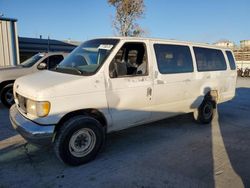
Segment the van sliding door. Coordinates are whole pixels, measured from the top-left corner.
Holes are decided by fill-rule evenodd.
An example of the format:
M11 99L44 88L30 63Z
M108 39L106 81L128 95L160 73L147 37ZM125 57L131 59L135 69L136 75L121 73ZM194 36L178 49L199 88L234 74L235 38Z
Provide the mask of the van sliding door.
M157 65L154 66L156 71L154 79L154 93L155 91L154 100L154 111L152 115L153 119L159 119L172 116L178 114L188 112L190 108L190 104L192 100L193 96L192 91L192 83L194 79L193 67L193 63L191 54L189 46L166 44L154 44L153 47L154 48Z

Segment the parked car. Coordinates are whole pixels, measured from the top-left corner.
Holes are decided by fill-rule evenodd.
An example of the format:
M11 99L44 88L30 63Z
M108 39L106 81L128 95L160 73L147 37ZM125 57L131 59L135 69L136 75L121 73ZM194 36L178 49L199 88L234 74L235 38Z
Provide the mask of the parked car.
M19 77L42 70L47 69L52 69L56 66L65 58L68 53L60 52L51 52L47 53L39 53L33 56L25 61L21 64L17 66L13 67L0 68L0 97L1 101L6 107L10 107L14 103L13 90L13 85L15 80Z
M193 112L195 120L201 123L210 123L213 118L217 104L230 100L235 96L235 92L237 72L233 55L230 49L203 44L155 39L139 38L121 38L105 38L86 41L77 48L52 71L43 71L17 79L14 85L15 104L10 108L10 119L14 128L26 139L31 143L40 144L52 143L56 154L64 162L71 165L79 165L94 159L104 144L107 133L185 113Z

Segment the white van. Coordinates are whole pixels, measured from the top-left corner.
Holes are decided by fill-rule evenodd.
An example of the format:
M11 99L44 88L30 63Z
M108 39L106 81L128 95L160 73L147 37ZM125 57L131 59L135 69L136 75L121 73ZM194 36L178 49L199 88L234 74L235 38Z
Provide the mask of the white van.
M52 143L58 157L64 162L71 165L77 165L85 163L95 158L105 141L105 137L107 133L185 113L193 112L195 120L204 123L210 123L216 108L216 104L230 100L235 96L236 78L236 69L233 55L230 49L203 44L155 39L139 38L103 38L86 41L77 48L52 71L43 71L17 79L14 85L15 104L10 108L10 119L14 127L24 138L33 143L39 144Z

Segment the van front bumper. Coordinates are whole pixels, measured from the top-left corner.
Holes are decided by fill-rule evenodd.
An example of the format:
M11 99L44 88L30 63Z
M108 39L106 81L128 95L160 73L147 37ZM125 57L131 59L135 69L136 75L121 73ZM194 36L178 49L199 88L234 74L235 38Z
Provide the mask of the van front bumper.
M18 110L15 104L10 108L10 110L9 117L13 127L21 136L29 142L38 145L46 145L51 143L52 141L53 136L55 127L55 125L41 125L37 124L32 121L25 118Z

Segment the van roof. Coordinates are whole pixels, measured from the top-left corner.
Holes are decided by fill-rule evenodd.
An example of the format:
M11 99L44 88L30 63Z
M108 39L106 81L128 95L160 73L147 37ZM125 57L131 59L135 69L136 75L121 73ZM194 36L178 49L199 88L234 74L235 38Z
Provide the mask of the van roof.
M112 39L129 40L139 40L144 41L146 40L154 42L154 41L157 42L164 42L169 43L182 44L191 45L195 46L196 45L200 47L206 47L220 49L224 49L231 50L230 48L226 47L217 46L213 44L205 43L194 42L188 41L182 41L170 39L156 38L140 37L99 37L96 39L100 39L107 38Z

